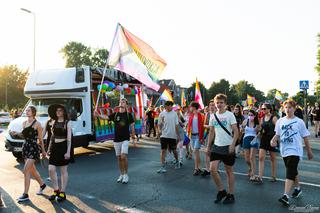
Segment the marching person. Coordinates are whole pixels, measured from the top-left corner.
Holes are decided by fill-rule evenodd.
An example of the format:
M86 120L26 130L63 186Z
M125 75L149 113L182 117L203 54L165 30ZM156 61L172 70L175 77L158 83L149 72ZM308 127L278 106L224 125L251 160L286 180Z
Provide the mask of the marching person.
M62 201L66 200L66 194L65 194L68 181L68 164L72 158L71 153L71 136L72 138L71 124L67 117L67 113L63 105L57 105L55 110L55 114L53 117L54 121L52 125L52 133L48 149L49 161L49 166L48 168L50 177L54 191L52 195L47 198L51 201L57 200L58 201ZM58 181L57 173L56 168L60 166L61 180L61 188L59 188Z
M235 202L234 193L234 183L235 181L233 171L233 166L235 162L235 145L237 141L238 137L238 130L236 118L232 112L226 110L227 96L223 94L217 94L214 98L214 100L217 110L210 118L210 124L209 122L210 129L207 149L207 153L210 157L211 174L215 183L217 187L218 191L216 198L215 203L219 203L224 197L223 204L230 204ZM218 169L221 160L224 164L225 168L227 177L228 187L228 193L224 188Z
M178 157L178 154L176 149L177 147L177 141L180 141L179 126L179 121L177 113L172 110L173 105L173 101L166 101L165 104L165 110L160 114L159 119L159 124L158 122L160 137L161 149L160 158L161 164L161 168L156 172L159 173L164 173L167 171L165 167L165 161L166 153L167 149L168 149L173 152L175 160L176 168L180 168Z
M42 138L42 128L40 122L36 120L35 115L36 117L36 108L33 106L29 106L26 111L27 120L23 122L23 129L22 133L12 132L12 134L22 134L25 140L23 144L22 151L22 156L25 160L25 164L23 172L24 174L24 191L23 195L18 198L18 202L21 202L29 200L28 190L29 191L31 175L36 179L40 186L40 188L36 195L41 195L46 187L46 185L40 176L35 166L35 161L40 159L40 152L42 152L42 156L46 158L46 154Z
M284 104L286 115L285 117L279 119L276 124L275 131L276 133L269 144L273 147L277 147L277 143L280 143L280 153L283 158L286 169L286 176L284 194L278 201L285 205L289 205L289 194L293 185L295 186L294 190L292 194L292 198L296 198L300 196L302 192L300 188L299 182L298 169L298 164L300 160L303 156L303 149L301 141L304 141L308 157L309 160L313 158L313 154L309 142L308 137L310 134L305 125L303 121L294 115L296 104L293 100L286 100Z
M98 118L109 120L114 122L115 126L114 130L115 132L113 146L114 144L115 153L117 157L120 172L120 176L117 180L118 183L122 183L126 184L129 182L128 169L128 161L127 157L128 153L130 137L130 133L129 129L131 126L131 137L135 140L135 132L134 119L131 113L127 112L128 101L124 98L121 98L119 104L119 112L114 113L109 116L100 114L96 111L94 112L95 116L100 117Z
M187 132L190 139L190 143L195 156L194 161L194 170L193 175L196 176L202 174L201 166L200 153L201 143L203 142L204 126L204 117L198 110L200 106L198 102L191 102L190 107L191 113L188 121Z

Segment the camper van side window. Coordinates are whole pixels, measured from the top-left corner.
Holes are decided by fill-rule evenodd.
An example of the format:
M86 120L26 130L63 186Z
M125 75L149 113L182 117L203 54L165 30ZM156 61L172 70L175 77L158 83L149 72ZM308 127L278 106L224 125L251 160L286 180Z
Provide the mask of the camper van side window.
M84 69L82 68L76 68L76 75L75 79L76 83L83 83L85 80Z

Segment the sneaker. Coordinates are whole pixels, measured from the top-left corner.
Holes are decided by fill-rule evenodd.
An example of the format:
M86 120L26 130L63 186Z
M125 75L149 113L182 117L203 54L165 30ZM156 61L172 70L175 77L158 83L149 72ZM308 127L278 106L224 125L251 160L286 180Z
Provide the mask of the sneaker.
M203 172L199 169L195 169L193 173L193 176L197 176L201 174Z
M29 199L29 198L28 194L24 194L18 198L18 202L22 202L30 200Z
M123 178L122 182L123 184L127 184L129 181L129 177L126 173L124 176L123 174Z
M49 182L51 182L51 178L49 176L46 180Z
M43 192L46 187L46 184L42 184L44 185L40 186L40 188L38 192L35 194L39 195L43 195Z
M225 190L221 190L223 191L219 191L217 194L216 199L214 202L215 203L219 203L223 198L227 196L227 192Z
M157 173L166 173L167 171L163 165L158 171L157 169Z
M48 200L53 201L54 201L59 193L60 193L59 190L58 191L54 191L52 195L48 197Z
M297 189L295 188L293 193L292 194L292 198L297 198L302 194L302 190L301 189Z
M210 175L210 172L205 169L204 169L201 175L202 177L206 177L204 176Z
M184 166L183 165L183 163L181 159L179 162L180 167Z
M176 162L175 165L175 169L180 169L181 167L180 166L180 162Z
M288 206L289 204L289 200L287 196L285 195L284 195L279 199L277 200L283 204Z
M122 176L121 174L117 180L117 184L118 183L122 182L123 178L123 174Z
M224 199L223 204L231 204L235 202L235 199L233 194L227 194L226 198Z
M60 192L57 197L57 201L60 202L66 200L66 194L64 192Z

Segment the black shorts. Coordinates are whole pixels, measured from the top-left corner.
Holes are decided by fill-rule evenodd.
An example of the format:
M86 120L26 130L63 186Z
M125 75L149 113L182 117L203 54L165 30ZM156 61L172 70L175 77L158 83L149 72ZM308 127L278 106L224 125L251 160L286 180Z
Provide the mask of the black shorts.
M294 181L296 177L298 174L298 164L300 160L300 157L298 156L288 156L283 158L286 168L286 178Z
M267 151L273 152L277 152L277 149L276 148L271 146L270 143L270 142L273 137L273 135L262 135L260 143L260 147L258 148L263 149Z
M164 150L168 149L169 146L169 150L176 150L177 145L177 141L176 139L168 138L160 138L161 148L162 150L166 149Z
M210 161L214 161L218 160L223 162L225 165L229 166L233 166L235 162L235 154L232 154L224 155L211 152L210 159Z

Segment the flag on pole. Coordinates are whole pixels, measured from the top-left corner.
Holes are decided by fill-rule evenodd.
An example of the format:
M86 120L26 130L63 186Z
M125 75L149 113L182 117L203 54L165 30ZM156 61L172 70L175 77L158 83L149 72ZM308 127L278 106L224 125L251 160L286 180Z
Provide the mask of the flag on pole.
M135 78L148 87L158 91L160 86L156 83L163 71L167 63L147 44L124 28L123 26L118 23L112 45L108 56L107 65L108 65L129 75Z
M277 90L275 94L275 99L280 100L278 101L283 101L283 98L281 93Z
M247 95L247 102L248 106L255 104L254 103L254 97L248 94Z
M170 101L174 102L173 98L171 94L171 91L167 89L164 89L164 90L159 99L162 100L166 101Z
M195 94L195 101L199 103L200 107L199 109L204 109L204 105L202 99L200 88L199 84L197 79L196 79Z
M186 98L184 89L181 89L181 105L182 107L186 106Z

